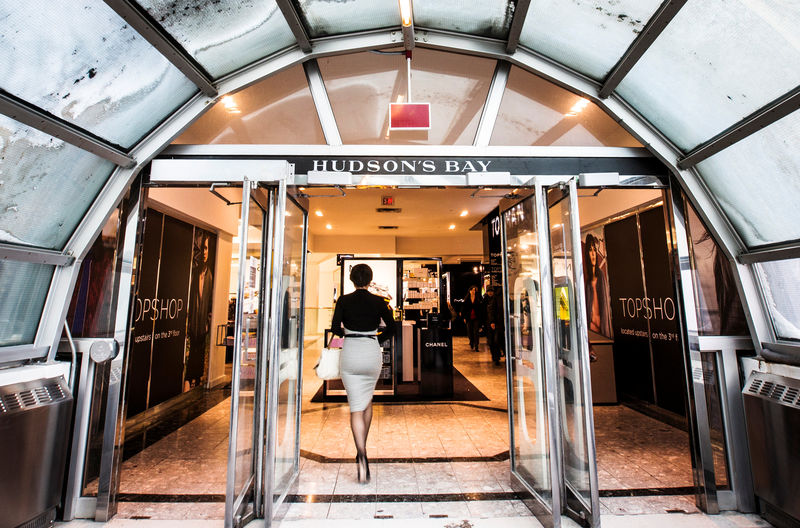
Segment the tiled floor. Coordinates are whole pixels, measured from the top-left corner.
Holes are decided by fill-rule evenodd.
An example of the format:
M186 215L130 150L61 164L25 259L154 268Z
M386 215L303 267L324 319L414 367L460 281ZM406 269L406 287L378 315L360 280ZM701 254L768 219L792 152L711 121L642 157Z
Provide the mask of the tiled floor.
M310 403L320 384L311 370L318 356L319 341L308 342L304 373L301 439L301 473L280 513L285 520L354 519L429 519L446 515L450 519L472 519L529 516L529 510L511 494L508 454L508 418L506 407L505 366L493 366L488 351L470 352L465 338L455 338L455 366L487 397L489 401L428 403L378 403L368 444L373 479L365 485L355 482L354 448L349 427L349 413L346 403ZM226 400L122 463L120 518L183 519L221 519L224 509L220 499L225 493L226 462L230 399ZM599 478L601 490L684 487L692 484L687 434L624 407L595 407ZM631 514L675 512L697 513L692 496L619 497L601 497L602 514ZM164 501L164 495L183 495L200 502L177 504Z

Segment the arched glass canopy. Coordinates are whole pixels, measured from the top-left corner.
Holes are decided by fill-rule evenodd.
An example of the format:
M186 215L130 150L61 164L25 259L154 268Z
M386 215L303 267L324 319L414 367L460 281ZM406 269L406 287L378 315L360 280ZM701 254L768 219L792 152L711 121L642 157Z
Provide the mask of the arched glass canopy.
M755 2L740 0L597 0L414 0L413 28L403 31L396 0L268 0L256 2L192 2L188 0L36 0L22 3L0 0L0 227L0 346L54 343L57 324L44 337L38 321L50 277L75 266L137 170L199 117L206 136L187 131L178 142L234 142L247 135L251 142L328 144L522 144L634 146L642 143L671 167L730 256L739 259L738 272L762 283L763 291L749 301L781 317L764 338L800 339L800 312L780 278L800 274L800 148L800 37L800 7L793 1ZM347 122L352 90L363 90L365 104L386 105L403 79L402 56L369 53L415 47L413 65L421 96L437 100L444 128L422 140L385 138L384 122L369 114L363 127ZM262 92L261 102L239 100L251 120L232 127L217 100L248 87ZM556 88L591 101L590 109L565 131L560 106L546 93ZM301 115L307 128L288 135L263 130L259 122L289 119ZM32 309L19 310L19 283L33 284ZM486 108L495 108L491 130L477 130ZM454 81L450 93L437 89L436 77L451 74ZM68 295L56 276L48 297ZM517 143L519 129L542 132ZM431 49L458 55L445 62ZM322 86L327 108L312 94ZM527 104L525 113L512 112L515 104ZM499 80L504 90L490 89Z

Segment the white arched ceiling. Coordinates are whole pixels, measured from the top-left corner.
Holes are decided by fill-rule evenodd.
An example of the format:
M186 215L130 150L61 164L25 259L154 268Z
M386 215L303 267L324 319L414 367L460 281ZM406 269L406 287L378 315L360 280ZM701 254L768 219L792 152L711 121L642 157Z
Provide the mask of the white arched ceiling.
M763 177L780 188L797 179L797 112L798 48L794 32L800 9L787 0L770 5L760 2L684 1L646 2L598 0L594 2L544 1L441 2L418 0L414 3L426 25L448 31L419 28L414 33L417 46L504 60L591 99L673 170L731 260L763 242L791 240L800 236L793 230L800 222L783 222L784 231L749 230L736 215L737 204L717 199L726 189L714 172L730 170L730 164L760 166L746 155L775 137L787 148L770 154L777 167ZM7 32L0 39L7 52L0 57L0 77L39 86L40 96L31 98L13 84L2 84L0 112L119 164L58 256L39 252L58 266L35 344L46 347L56 342L78 264L140 168L226 93L235 92L288 67L323 57L404 45L402 30L393 24L396 3L392 0L340 2L309 0L252 3L265 7L254 17L248 2L229 8L233 14L200 9L200 18L176 16L176 2L114 0L86 1L83 9L107 25L113 39L133 41L156 64L160 59L143 44L145 39L172 64L143 72L163 71L159 79L175 78L174 67L193 82L199 92L176 110L172 99L186 97L185 81L155 85L156 95L171 86L160 100L165 109L140 110L129 126L122 119L113 127L89 127L87 122L63 116L66 107L53 96L100 74L80 60L74 72L52 71L15 43L18 35ZM697 87L691 97L707 97L721 119L700 135L682 135L703 108L671 100L684 86L665 91L660 87L680 76ZM749 309L756 313L753 328L757 342L775 339L766 319L752 267L735 263ZM760 67L758 79L738 74L742 90L719 90L714 72L731 76L739 56ZM122 61L125 72L130 58L103 40L86 46L102 61ZM752 136L755 148L743 141L702 162L703 156L741 138L787 114L783 120ZM76 7L67 0L32 4L30 12L55 12ZM20 18L20 28L51 43L36 17ZM164 120L140 140L131 139L144 132L133 125L145 119ZM773 210L787 209L797 199L788 191ZM78 27L80 41L93 36L96 23ZM699 59L685 59L702 51L712 54L709 68ZM112 99L118 95L107 82L99 93ZM239 63L230 62L231 50L246 49ZM71 32L54 19L55 34L63 37ZM5 2L0 11L20 11L20 3ZM719 11L739 12L738 18L718 18ZM105 4L125 18L125 25L108 13ZM750 44L736 56L728 53L745 42ZM358 9L368 7L377 12L366 18ZM627 100L613 92L618 82ZM273 54L260 60L254 49ZM78 257L66 267L59 258ZM708 166L707 182L697 175ZM38 70L18 67L22 64L37 64ZM229 71L252 59L258 59L234 72ZM705 136L719 132L724 142ZM95 104L98 113L114 111ZM664 129L655 127L665 115ZM55 49L54 53L65 54L72 50ZM710 49L695 49L704 42Z

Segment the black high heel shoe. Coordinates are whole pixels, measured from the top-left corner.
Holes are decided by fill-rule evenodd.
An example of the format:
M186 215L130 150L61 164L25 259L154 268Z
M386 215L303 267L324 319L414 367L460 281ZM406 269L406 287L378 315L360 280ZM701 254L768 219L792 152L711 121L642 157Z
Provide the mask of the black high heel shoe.
M369 474L365 456L361 454L356 455L357 475L357 479L359 483L364 483L368 482L369 478Z
M369 482L371 478L370 473L368 459L365 453L363 456L365 468L366 468L366 482Z

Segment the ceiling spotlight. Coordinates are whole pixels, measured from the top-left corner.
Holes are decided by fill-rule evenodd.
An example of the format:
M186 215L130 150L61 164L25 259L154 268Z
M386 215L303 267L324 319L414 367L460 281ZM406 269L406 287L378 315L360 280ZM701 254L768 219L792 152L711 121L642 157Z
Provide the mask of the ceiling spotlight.
M468 210L464 209L460 214L460 217L465 217L469 214Z
M580 98L571 108L568 113L565 114L565 116L576 116L586 108L590 101L584 98Z
M455 224L451 224L449 227L449 230L455 230L456 227Z
M326 229L331 230L332 230L332 226L329 222L327 225L326 223Z
M412 6L412 0L399 0L399 4L401 17L402 26L407 27L411 27L413 19Z
M237 114L242 113L238 106L233 97L229 95L225 95L227 96L222 97L221 101L224 107L229 113L233 113Z
M315 213L316 216L321 217L323 216L323 214L321 210L316 210Z

